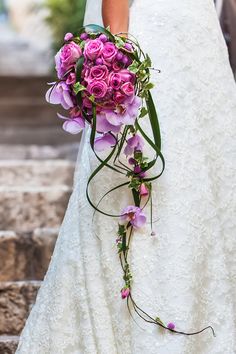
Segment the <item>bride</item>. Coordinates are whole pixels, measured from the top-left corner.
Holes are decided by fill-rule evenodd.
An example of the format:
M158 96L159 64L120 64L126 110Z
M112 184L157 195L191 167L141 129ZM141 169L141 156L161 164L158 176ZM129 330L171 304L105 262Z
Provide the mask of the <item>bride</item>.
M113 33L128 32L135 36L152 59L154 67L161 70L160 75L153 70L152 76L155 86L152 93L158 111L163 139L163 150L166 160L166 170L160 179L154 183L154 218L155 236L151 233L149 224L134 235L130 251L133 280L133 295L140 307L150 314L159 315L164 320L175 324L176 328L188 332L198 330L208 325L214 326L216 337L208 330L193 336L186 336L164 331L128 312L125 300L120 298L120 290L123 284L122 274L115 244L117 221L98 213L93 221L93 210L88 203L85 192L88 177L98 163L89 145L89 127L84 130L80 146L74 180L74 187L49 268L25 327L16 353L21 354L181 354L236 354L236 262L234 176L233 162L236 113L236 98L235 85L229 64L226 47L222 36L212 0L135 0L130 4L125 0L88 0L84 22L109 25ZM103 170L90 192L96 200L119 181L111 172ZM127 204L129 196L125 190L108 198L104 204L108 211L117 211Z

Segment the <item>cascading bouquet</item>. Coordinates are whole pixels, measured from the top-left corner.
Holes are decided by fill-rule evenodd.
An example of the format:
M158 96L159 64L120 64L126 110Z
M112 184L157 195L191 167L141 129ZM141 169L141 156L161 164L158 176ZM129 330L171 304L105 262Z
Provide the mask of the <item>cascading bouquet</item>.
M63 127L65 131L76 134L83 130L87 124L91 127L90 140L91 148L99 161L99 164L88 179L86 194L89 202L94 210L111 217L119 217L116 245L123 273L124 285L121 291L121 299L127 299L128 309L131 315L130 305L132 305L135 312L146 322L152 323L172 332L189 335L198 334L209 328L215 333L211 325L196 332L184 332L176 330L173 322L165 324L159 317L150 315L138 306L132 295L132 276L128 258L131 238L135 229L141 228L147 222L144 210L149 201L152 209L152 182L161 176L165 167L165 161L161 151L161 137L157 115L150 91L154 85L150 82L151 61L148 55L144 53L136 40L121 34L113 35L109 30L97 25L88 25L80 29L76 35L68 33L64 36L65 44L55 56L56 68L58 79L46 93L46 100L53 104L61 104L63 108L69 111L69 117L57 115L64 120ZM111 169L116 173L126 175L126 181L108 191L96 205L91 199L89 193L89 186L94 177L105 167ZM120 215L109 214L98 208L99 204L104 197L113 191L126 185L132 193L133 199L133 205L125 206ZM148 119L152 130L153 138L149 137L140 125L140 119ZM160 158L162 165L160 173L154 176L149 176L148 172ZM151 160L144 156L143 151L146 142L155 153L155 157ZM108 149L109 153L104 160L97 153ZM127 163L122 162L121 156L125 156ZM151 213L151 227L152 225L152 211Z

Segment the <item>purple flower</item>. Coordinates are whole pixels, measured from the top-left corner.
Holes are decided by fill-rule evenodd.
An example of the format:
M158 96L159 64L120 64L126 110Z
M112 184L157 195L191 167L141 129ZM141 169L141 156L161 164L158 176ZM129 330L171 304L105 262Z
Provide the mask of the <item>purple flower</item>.
M114 100L116 104L120 104L124 103L124 102L127 98L127 97L124 93L120 91L116 91L114 94Z
M106 65L95 65L97 66L93 66L90 70L88 81L89 79L91 80L95 79L100 80L105 80L108 76L108 69Z
M101 113L97 113L96 130L99 132L103 132L103 133L111 131L114 133L119 133L121 129L121 125L113 125L107 120L107 116L106 115L110 113L105 111L104 111Z
M175 324L171 322L169 323L168 323L167 327L172 330L174 330L175 326Z
M101 34L99 37L100 40L105 43L108 39L106 35L105 34Z
M125 93L125 95L129 96L133 96L134 94L134 85L130 83L132 82L126 82L121 86L121 90Z
M87 41L84 48L84 55L91 60L93 60L98 57L101 53L103 49L104 45L102 41L99 39L91 39Z
M82 53L80 46L73 42L70 42L62 47L55 56L56 69L58 76L59 79L62 79L64 74L71 68L72 68L77 60L81 57Z
M117 141L114 136L109 133L106 133L101 136L102 137L98 137L95 139L94 146L95 150L98 152L106 150L111 147L115 145Z
M132 206L128 206L122 210L121 214L122 214L120 218L122 222L130 222L130 223L134 228L138 228L142 227L145 223L146 222L146 218L141 208L134 206L130 205Z
M58 113L58 117L66 121L63 124L63 129L67 132L71 133L72 134L77 134L81 132L84 129L85 125L85 121L82 116L78 116L71 118L66 117Z
M102 98L106 95L108 87L107 86L106 82L101 80L102 81L93 80L91 81L90 81L87 87L88 92L96 98Z
M122 63L125 65L127 65L129 61L128 57L124 55L122 59Z
M67 41L68 41L73 38L73 34L69 32L70 33L66 33L64 37L64 40Z
M72 92L71 91L69 87L65 82L62 81L50 88L49 89L46 93L46 101L52 104L61 104L64 109L68 109L73 107L74 106L70 93Z
M133 47L131 43L127 42L126 42L124 46L125 49L129 51L133 51Z
M72 72L68 75L68 76L66 80L66 84L69 85L75 84L76 80L76 74Z
M121 76L122 81L127 82L129 81L130 82L133 84L134 84L136 79L135 74L126 69L123 69L119 71L119 73Z
M144 146L144 142L142 137L137 134L135 134L135 135L127 140L127 144L124 150L125 155L128 156L133 154L134 152L134 151L138 150L142 151Z
M95 62L97 66L98 65L103 65L103 59L101 58L97 58Z
M121 75L120 77L119 73L113 72L109 75L109 85L114 89L118 90L120 88L121 82Z
M140 166L139 165L134 167L134 173L136 174L140 174L138 173L142 172L142 170Z
M85 40L89 38L89 37L88 33L84 32L80 35L80 39L83 40Z
M66 68L70 67L70 65L75 63L77 59L78 59L81 57L82 53L80 46L73 42L70 42L70 43L63 46L61 50L61 54L60 58L62 66Z
M117 60L120 61L122 60L124 55L123 54L121 51L118 51L116 57Z
M122 288L121 291L121 295L122 299L124 299L128 297L130 293L130 289L128 288Z
M138 114L138 110L140 106L141 102L141 100L138 96L134 96L131 101L130 98L126 100L123 104L117 105L115 111L111 111L107 117L108 120L111 124L116 125L124 124L127 125L133 125L136 118ZM120 91L116 91L117 94Z
M104 59L107 63L109 63L113 62L117 54L118 49L117 48L113 43L109 42L108 42L104 44L104 47L102 51L102 55Z

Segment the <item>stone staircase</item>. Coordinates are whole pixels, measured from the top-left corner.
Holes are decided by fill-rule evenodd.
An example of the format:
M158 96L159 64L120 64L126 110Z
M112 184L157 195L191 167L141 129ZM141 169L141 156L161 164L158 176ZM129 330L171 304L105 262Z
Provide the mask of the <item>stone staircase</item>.
M0 78L0 122L1 126L0 135L0 354L14 354L17 346L18 339L49 264L58 233L72 189L74 162L78 147L78 136L74 137L63 132L55 115L55 110L44 102L43 93L47 79L43 78L20 79L16 78ZM16 99L10 102L13 91Z

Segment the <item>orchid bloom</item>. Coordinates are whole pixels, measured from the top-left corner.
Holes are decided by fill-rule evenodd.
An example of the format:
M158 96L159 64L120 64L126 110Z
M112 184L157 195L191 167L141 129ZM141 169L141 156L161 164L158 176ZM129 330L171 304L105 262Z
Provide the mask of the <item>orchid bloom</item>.
M113 147L116 143L117 142L115 137L111 134L110 133L106 133L101 136L98 136L96 139L95 137L94 146L95 151L100 152L106 150L111 147Z
M128 156L133 154L135 150L139 150L142 151L144 146L144 141L142 137L137 134L136 134L127 140L127 144L124 150L125 155Z
M130 205L132 206L128 206L122 210L121 214L122 214L120 218L121 222L130 222L131 225L135 228L141 228L146 222L146 217L142 211L142 209L138 207L134 206Z
M63 81L61 81L55 85L54 84L56 83L50 83L54 85L55 86L50 87L46 93L46 100L48 103L55 104L61 104L63 108L67 110L68 109L73 107L74 106L71 95L70 94L71 91L68 85Z
M138 111L141 105L141 98L137 96L133 96L131 99L129 98L123 103L117 105L115 111L113 110L112 112L112 110L106 113L107 120L113 125L119 125L123 124L128 125L133 125L137 116L138 116Z
M77 134L81 132L84 128L85 126L85 122L84 118L78 115L70 118L68 117L66 117L58 113L59 114L57 114L59 118L64 120L63 127L63 129L67 132L71 134Z

